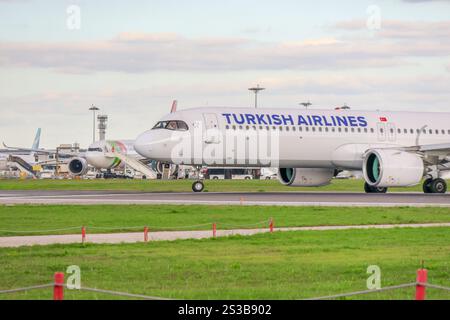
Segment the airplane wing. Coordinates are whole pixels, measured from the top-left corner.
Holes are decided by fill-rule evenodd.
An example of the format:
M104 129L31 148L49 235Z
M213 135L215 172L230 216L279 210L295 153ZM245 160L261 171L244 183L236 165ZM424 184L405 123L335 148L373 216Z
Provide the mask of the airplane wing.
M401 148L399 148L406 151L417 152L421 152L437 156L445 156L450 155L450 143L447 143L443 144L423 145L409 147Z
M56 154L56 150L35 149L30 148L14 147L13 147L6 145L3 141L3 145L5 149L12 151L36 153L45 154ZM78 155L75 153L70 153L58 152L59 155L73 156Z

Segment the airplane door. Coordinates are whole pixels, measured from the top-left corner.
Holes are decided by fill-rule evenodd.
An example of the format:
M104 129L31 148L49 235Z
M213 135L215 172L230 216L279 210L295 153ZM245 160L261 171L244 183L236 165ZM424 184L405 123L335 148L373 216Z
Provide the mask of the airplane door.
M397 136L397 132L396 125L393 123L388 123L387 126L387 136L389 141L394 142L396 141Z
M389 141L391 142L395 142L397 138L397 132L396 125L393 123L389 123L381 122L377 124L378 137L378 141L383 142Z
M213 143L217 144L220 143L220 134L218 122L216 114L210 113L205 113L203 115L205 122L205 143L209 144Z
M377 124L378 140L378 141L383 142L385 142L387 140L386 123L381 123L381 122Z

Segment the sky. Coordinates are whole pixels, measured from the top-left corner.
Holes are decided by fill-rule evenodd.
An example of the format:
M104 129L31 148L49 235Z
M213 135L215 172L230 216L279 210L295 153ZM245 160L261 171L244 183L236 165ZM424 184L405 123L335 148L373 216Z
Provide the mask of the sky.
M78 142L85 147L92 141L92 114L88 109L93 104L109 117L107 137L111 139L133 139L140 133L150 128L170 110L172 100L178 99L180 109L214 106L235 107L251 107L254 97L247 89L258 84L266 88L258 100L261 108L300 108L299 103L309 101L318 109L329 109L346 104L357 110L398 110L450 112L450 0L317 0L313 1L293 0L231 0L227 1L207 0L133 0L0 0L0 142L23 147L31 146L36 129L42 127L41 146L54 149L58 144Z

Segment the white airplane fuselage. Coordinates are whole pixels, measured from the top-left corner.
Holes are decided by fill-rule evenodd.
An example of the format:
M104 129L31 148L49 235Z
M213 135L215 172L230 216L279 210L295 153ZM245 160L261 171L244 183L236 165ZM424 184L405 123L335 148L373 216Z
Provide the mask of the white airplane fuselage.
M226 108L198 108L175 112L164 117L160 121L183 121L188 127L187 131L170 130L162 128L149 130L139 136L135 143L135 149L142 156L164 162L173 162L179 155L185 165L197 165L254 167L258 165L263 167L274 166L259 155L249 151L254 143L259 143L266 135L275 133L279 136L277 160L277 166L281 168L320 168L361 170L364 161L363 156L367 150L375 148L391 148L450 143L450 113L376 112L345 110L336 111L322 110ZM200 157L193 151L191 156L174 153L184 134L194 137L193 142L204 150L208 150L207 154ZM235 151L210 153L208 149L227 150L226 135L237 135L241 143L247 139L243 156L232 156ZM200 126L206 130L197 130ZM256 134L258 140L253 140ZM211 159L216 161L213 165Z

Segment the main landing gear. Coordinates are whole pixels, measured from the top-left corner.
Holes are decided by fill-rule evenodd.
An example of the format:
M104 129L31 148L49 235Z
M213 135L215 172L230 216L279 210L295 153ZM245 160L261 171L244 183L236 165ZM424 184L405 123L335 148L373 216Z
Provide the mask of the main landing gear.
M377 193L382 194L387 193L388 189L389 188L379 188L371 186L366 182L364 186L365 192L368 193Z
M444 180L439 178L435 179L430 178L424 181L423 188L424 193L429 194L433 194L431 193L438 194L445 194L447 191L447 182Z

